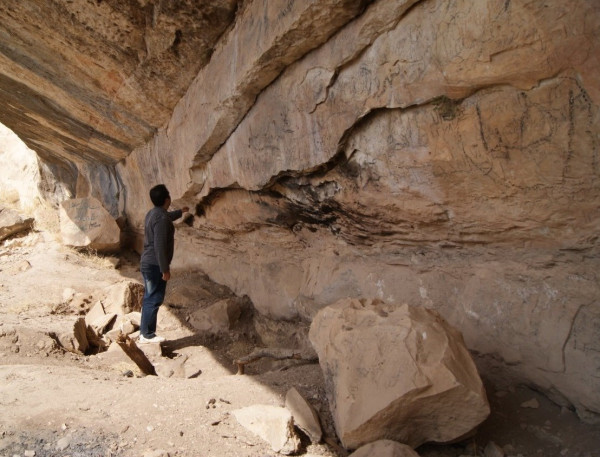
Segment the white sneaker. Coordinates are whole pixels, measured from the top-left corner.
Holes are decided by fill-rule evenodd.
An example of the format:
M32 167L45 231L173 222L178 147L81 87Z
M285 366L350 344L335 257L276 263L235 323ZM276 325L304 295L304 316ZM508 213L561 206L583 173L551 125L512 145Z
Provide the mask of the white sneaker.
M157 335L152 338L145 338L144 336L140 335L139 338L139 343L145 344L146 343L160 343L165 341L165 338Z

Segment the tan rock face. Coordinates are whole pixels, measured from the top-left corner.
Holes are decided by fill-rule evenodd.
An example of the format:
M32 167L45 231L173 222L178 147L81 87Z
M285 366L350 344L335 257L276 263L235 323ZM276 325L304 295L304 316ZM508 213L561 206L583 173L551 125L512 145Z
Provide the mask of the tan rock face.
M320 309L344 297L373 297L435 308L463 331L469 347L481 353L499 355L520 379L527 379L574 402L581 415L600 409L592 374L599 369L593 330L599 321L597 234L600 223L597 207L600 200L598 149L598 63L600 16L596 3L582 0L567 7L562 3L474 2L458 1L376 2L323 45L291 66L261 94L238 126L206 164L193 166L184 200L201 205L192 227L180 229L175 263L183 268L201 268L217 281L249 297L261 313L274 318L311 320ZM124 181L138 187L136 166L126 168ZM159 164L159 152L150 145L145 158Z
M388 305L375 301L346 299L321 310L312 322L309 336L317 352L326 380L328 398L339 438L346 448L354 449L377 440L387 438L415 447L427 442L448 442L463 436L482 422L489 415L489 406L481 380L459 332L452 328L435 313L424 308Z
M199 73L186 94L177 105L167 126L157 132L152 141L134 151L117 169L126 185L136 188L136 193L131 196L129 215L137 221L143 219L143 209L146 204L147 189L158 180L166 184L175 198L187 193L193 196L201 182L189 179L193 175L202 175L205 162L210 159L252 106L257 96L288 66L311 50L320 46L341 27L362 11L364 2L352 0L318 0L302 1L278 0L269 2L253 1L244 9L229 37L217 46L210 62Z

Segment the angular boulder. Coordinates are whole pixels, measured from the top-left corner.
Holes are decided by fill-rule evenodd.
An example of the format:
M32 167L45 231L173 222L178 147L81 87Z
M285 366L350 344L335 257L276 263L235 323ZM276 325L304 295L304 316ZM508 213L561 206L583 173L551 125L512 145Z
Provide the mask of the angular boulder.
M85 354L90 346L87 335L87 326L84 318L80 316L73 324L72 332L64 332L56 335L57 341L65 350L78 354Z
M194 329L211 334L220 334L228 332L230 329L240 317L242 309L238 300L229 298L218 301L207 308L198 310L191 314L189 323Z
M338 436L346 448L353 449L380 439L392 439L414 448L426 442L449 442L468 434L489 415L490 410L483 385L471 356L466 348L461 334L447 323L434 311L405 305L390 305L377 301L344 299L321 310L312 321L309 337L319 356L319 361L326 379L327 393Z
M115 220L96 198L91 197L68 200L61 202L59 211L60 219L60 227L63 243L68 246L93 250L100 252L114 252L120 248L120 229Z
M0 207L0 241L1 241L13 235L30 230L33 226L34 218L24 218L16 211L9 209Z
M105 313L114 313L118 315L125 315L141 310L142 301L144 293L144 286L136 281L125 280L107 287L104 291L105 297L101 300Z
M270 444L273 451L287 455L296 453L300 445L300 441L294 430L294 423L293 418L290 412L284 408L268 405L254 405L233 411L232 413L240 424Z

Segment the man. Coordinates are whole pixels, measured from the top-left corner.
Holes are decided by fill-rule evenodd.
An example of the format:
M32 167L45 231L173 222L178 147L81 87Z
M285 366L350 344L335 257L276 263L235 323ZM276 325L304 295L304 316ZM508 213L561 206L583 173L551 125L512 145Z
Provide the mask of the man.
M170 268L174 250L174 236L175 230L172 221L181 217L183 213L188 211L189 207L184 207L180 210L168 212L171 201L169 192L165 185L160 184L150 189L150 198L155 207L147 213L145 220L144 243L140 269L144 280L145 292L143 296L139 343L160 343L166 339L156 335L156 329L158 310L164 300L167 282L171 279Z

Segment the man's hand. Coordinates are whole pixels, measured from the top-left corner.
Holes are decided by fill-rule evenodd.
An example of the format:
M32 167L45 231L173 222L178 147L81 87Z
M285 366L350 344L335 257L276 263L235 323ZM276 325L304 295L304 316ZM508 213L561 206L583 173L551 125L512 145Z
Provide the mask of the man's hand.
M162 273L162 279L165 281L169 281L171 277L171 276L170 272L166 272Z
M183 214L184 213L189 212L189 207L185 206L181 208Z

